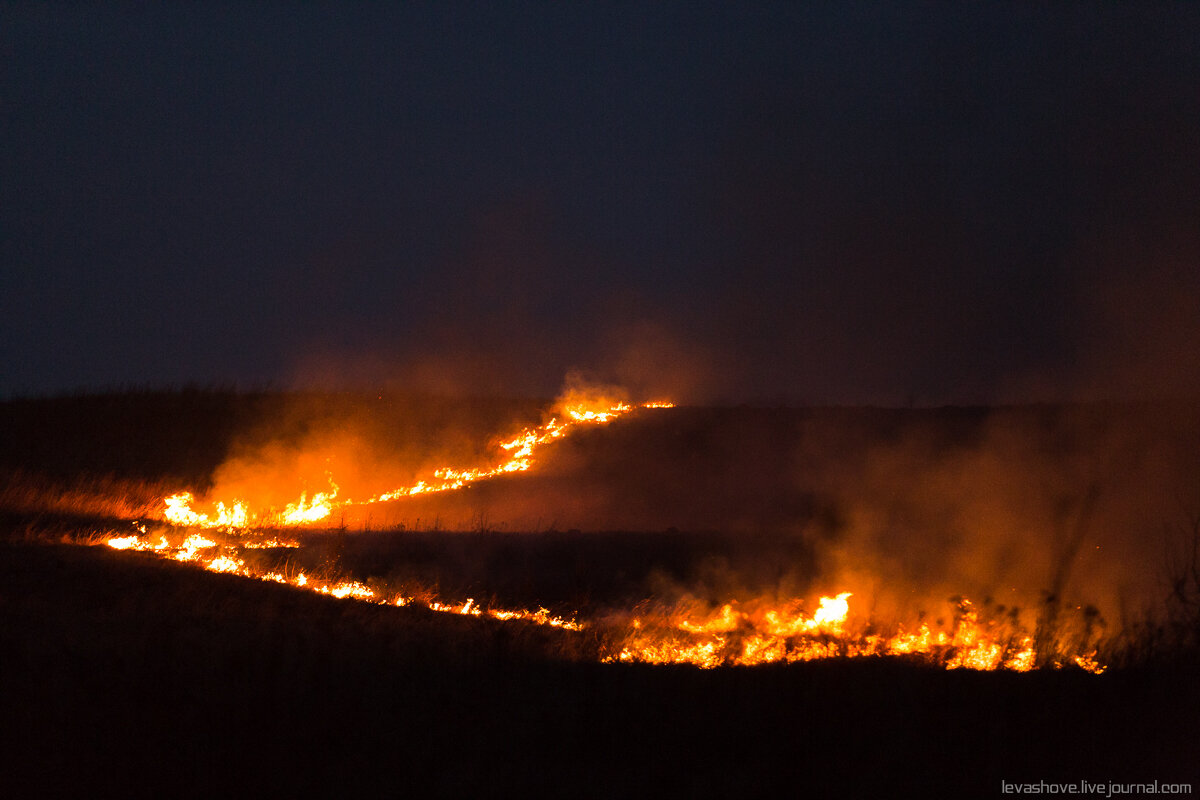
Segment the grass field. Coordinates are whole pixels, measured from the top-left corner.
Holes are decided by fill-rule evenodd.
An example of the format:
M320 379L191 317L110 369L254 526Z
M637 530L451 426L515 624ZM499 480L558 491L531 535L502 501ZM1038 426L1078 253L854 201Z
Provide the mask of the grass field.
M1003 781L1200 782L1200 666L1182 639L1096 677L1076 669L1015 674L933 669L914 660L869 658L725 669L597 663L595 634L322 597L287 586L212 573L145 555L80 544L128 525L110 504L114 490L142 486L149 505L160 486L203 487L237 441L292 407L279 398L202 392L27 400L0 404L0 462L9 472L0 532L0 694L6 795L167 796L346 794L401 796L895 796L991 796ZM832 477L795 488L784 475L820 460L821 467L880 459L874 443L919 440L924 448L976 453L992 411L885 412L694 409L652 425L647 419L566 442L542 473L485 487L484 518L501 523L522 492L538 486L548 521L525 534L484 523L455 534L421 525L304 533L292 559L296 566L429 586L443 596L582 612L636 603L680 587L716 601L732 592L803 585L819 579L824 543L844 529L845 505ZM1075 463L1114 427L1109 417L1043 409L1018 412L1050 436L1055 463ZM621 531L569 530L552 508L572 489L605 496L586 511L627 507L664 526ZM528 403L478 401L455 408L429 403L448 428L493 429L533 413ZM1186 479L1193 430L1173 420L1174 437L1145 437L1140 465L1165 462ZM706 509L707 529L666 528L689 513L689 497ZM662 464L682 459L703 491L688 490L686 475L654 479ZM306 407L344 421L338 404L308 399ZM1113 501L1098 525L1121 519L1125 503ZM419 428L416 401L404 405L405 423ZM891 495L905 518L917 497ZM633 447L636 465L619 466ZM77 499L54 505L68 488Z
M1022 675L940 671L896 661L834 661L779 668L716 670L588 663L580 635L343 601L98 548L9 544L2 547L4 691L6 786L17 795L109 789L140 796L320 792L454 796L546 791L582 796L750 796L802 790L846 796L914 789L927 796L995 794L1000 780L1187 780L1194 774L1200 698L1196 669L1146 668L1097 677L1078 672Z

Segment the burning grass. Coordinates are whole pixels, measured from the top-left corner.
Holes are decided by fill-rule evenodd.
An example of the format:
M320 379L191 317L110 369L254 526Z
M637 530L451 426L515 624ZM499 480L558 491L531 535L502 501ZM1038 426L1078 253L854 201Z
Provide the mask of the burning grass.
M751 669L699 670L687 665L596 664L588 654L592 634L427 610L334 599L276 583L207 572L171 560L95 547L0 543L0 695L7 725L20 732L0 754L13 795L112 792L138 796L336 792L382 794L400 787L427 796L571 790L577 797L658 794L704 797L771 794L782 784L828 794L917 792L936 795L992 793L997 780L1015 775L1092 775L1114 780L1188 779L1193 760L1200 698L1195 673L1127 670L1094 677L1077 670L1016 674L934 670L910 659L826 659L788 666L777 663ZM720 629L739 617L728 612L716 618Z
M166 484L113 477L77 477L74 490L14 472L0 498L9 511L141 520L112 543L229 573L385 604L419 601L430 609L586 627L599 643L598 660L726 666L844 657L917 656L945 668L1028 670L1034 666L1102 669L1116 640L1101 611L1082 602L1084 588L1070 586L1073 569L1102 548L1081 550L1101 489L1094 478L1081 503L1076 485L1094 471L1087 450L1114 428L1106 415L1091 410L1062 422L1038 412L1031 427L1018 416L993 425L982 412L917 415L915 425L885 412L810 414L688 410L678 415L663 401L633 404L618 391L575 386L535 423L515 422L483 449L459 446L446 452L477 453L475 462L412 461L425 465L407 485L352 495L343 483L366 487L355 464L326 457L330 429L359 431L345 440L355 444L382 427L362 421L357 410L306 407L298 416L276 402L274 433L239 437L268 456L234 458L243 485L287 476L289 460L322 467L324 489L300 490L285 506L254 506L210 490L204 504L191 491L171 492L158 510L146 498ZM542 572L567 576L549 591L531 589L555 581L525 578L529 565L493 564L481 573L468 557L431 576L406 558L378 554L371 569L342 558L347 543L363 536L341 532L305 548L303 529L379 506L480 504L478 533L493 535L485 520L490 499L532 493L531 503L562 509L565 495L545 491L556 480L593 508L637 508L639 493L672 509L711 508L729 531L731 562L709 574L649 571L619 580L619 594L598 587L593 575L616 538L567 534L558 556L539 565ZM755 537L711 499L723 495L771 507L793 520L782 531ZM845 453L837 466L854 465L850 491L815 470L814 492L796 492L794 474L827 448ZM994 603L980 585L1020 570L1044 574L1044 585L1028 582L1004 604ZM1040 542L1014 563L1010 531L1035 523L1063 541ZM940 540L950 545L919 586L904 566ZM1028 460L1045 442L1063 470L1032 464L1033 480L1017 479L1011 466ZM846 610L835 631L824 619L822 602L836 599ZM880 603L888 590L920 592L904 609ZM683 534L675 544L683 553L703 549L704 535ZM203 400L185 394L167 404L178 413L182 397L199 408ZM1025 514L1004 499L1019 497L1032 509ZM95 406L124 419L112 401ZM490 548L488 536L471 542L470 549ZM29 415L28 402L6 409ZM693 465L689 470L668 469L680 460ZM164 517L182 528L149 522ZM990 540L977 529L999 530ZM913 465L929 464L917 478Z
M169 492L174 484L162 481L148 481L117 478L110 476L79 476L73 479L55 479L43 474L36 474L18 469L0 475L0 510L12 514L87 517L124 520L157 518L161 513L164 493Z
M1099 514L1136 509L1195 473L1195 430L1171 416L1137 415L1153 436L1125 438L1125 417L1107 412L686 409L571 422L574 434L536 442L537 467L391 500L421 526L350 521L359 528L255 527L216 486L216 478L277 479L304 514L319 506L332 474L339 501L490 471L525 448L519 432L555 431L532 404L474 409L481 421L459 428L457 444L385 469L376 483L341 458L355 448L327 450L323 428L355 429L346 442L386 441L391 424L362 421L372 399L357 398L351 414L310 398L299 406L260 398L250 434L187 419L235 400L139 397L50 403L46 416L72 435L21 433L32 454L25 462L10 438L3 462L23 477L6 482L0 562L0 708L18 743L3 752L7 789L16 794L212 795L411 792L429 796L508 794L763 796L794 785L827 795L981 795L1022 776L1187 780L1200 730L1194 537L1178 549L1168 612L1140 626L1077 601L1086 590L1117 584ZM226 499L226 518L209 528L165 525L145 504L180 492ZM425 424L443 411L433 402L407 421L397 448L423 452L458 424ZM1002 603L976 588L989 573L1028 578L1021 593L1006 581ZM632 520L635 532L581 533L582 520ZM36 402L0 405L0 426L36 417ZM495 530L526 506L536 508L531 534ZM452 534L451 507L479 522ZM138 414L162 406L160 442L152 414L139 430ZM83 409L101 432L64 418ZM1104 485L1094 481L1098 463L1113 474ZM908 603L882 602L889 588ZM317 479L293 482L301 466Z
M1099 674L1107 668L1097 657L1103 644L1091 610L1083 611L1083 635L1071 625L1072 615L1062 615L1053 629L1041 625L1036 633L1053 639L1039 641L1021 624L1016 610L985 604L981 612L968 598L954 598L951 620L883 626L866 616L851 616L851 591L820 598L809 612L799 597L783 601L762 597L740 604L733 600L712 611L695 602L670 607L654 601L643 602L635 609L599 607L589 616L555 613L544 607L524 608L477 602L474 597L448 601L427 588L428 584L404 585L376 576L356 578L337 572L337 557L325 560L318 569L299 567L293 551L300 550L300 541L283 533L227 529L219 532L158 526L152 534L139 524L138 533L101 540L111 549L140 551L218 572L287 585L332 597L393 606L419 606L436 612L590 632L596 645L590 657L607 663L688 664L705 668L799 662L831 658L904 657L947 669L1030 671L1033 667L1076 668ZM318 548L329 555L328 541ZM340 534L327 534L335 544Z
M510 438L503 438L497 443L492 463L468 467L443 466L432 469L432 475L420 478L410 485L392 489L358 500L339 497L340 488L331 474L327 473L328 491L301 492L298 499L279 509L251 509L245 501L237 498L209 502L210 512L196 511L193 507L195 499L190 492L180 492L165 498L164 507L157 516L174 524L206 528L244 528L252 526L302 526L326 521L336 512L351 508L392 502L415 496L451 492L480 481L530 470L535 462L535 455L548 445L567 436L580 426L606 424L634 410L635 406L612 394L574 390L560 398L549 418L539 425L525 428ZM672 404L662 401L639 404L638 408L651 409L671 408Z
M537 424L521 423L480 451L460 446L446 452L478 452L477 462L425 467L410 484L354 496L343 487L344 480L363 488L362 469L328 454L332 439L359 444L380 426L363 422L361 411L304 401L299 415L267 397L251 397L257 408L274 410L273 434L240 437L266 456L233 458L241 485L255 486L295 473L280 466L292 462L321 466L325 488L301 491L283 506L255 506L213 490L200 502L192 491L172 492L158 509L150 498L165 484L108 476L78 476L70 486L14 471L0 493L0 506L12 512L142 520L112 544L199 564L208 569L392 605L419 596L428 608L588 626L605 645L600 660L727 666L844 657L917 655L942 667L1025 671L1035 666L1103 669L1105 648L1130 636L1108 630L1102 611L1087 605L1078 586L1068 595L1073 570L1114 567L1094 560L1100 544L1080 555L1102 491L1089 450L1115 430L1107 412L1086 409L1063 420L1038 411L1031 426L1018 415L993 425L981 411L918 416L915 425L883 412L831 414L814 435L815 416L788 414L688 412L674 424L649 424L670 402L631 403L619 390L572 386ZM315 565L291 527L311 527L367 509L468 496L485 507L498 491L535 493L551 509L562 506L562 496L544 492L548 481L567 479L561 465L583 460L609 483L575 475L574 493L603 497L624 480L623 501L633 488L674 508L709 503L716 494L777 506L803 526L798 549L768 545L758 565L730 565L706 587L696 574L625 581L623 597L602 597L560 591L500 599L510 566L490 570L487 578L443 594L453 575L404 575L404 557L363 571L329 559ZM849 488L798 493L789 484L795 471L824 449L839 449L857 480ZM1043 587L1026 581L1005 606L977 589L1023 568L1045 574ZM1039 542L1015 562L1011 531L1033 523L1062 541ZM170 413L228 405L230 396L167 395ZM946 543L920 586L906 570L940 540ZM751 551L795 535L786 530L780 535L742 538L732 550ZM76 398L98 412L127 421L117 401ZM918 593L904 609L880 604L887 591ZM635 470L648 453L668 455L653 477ZM682 472L666 467L711 452L715 463ZM821 615L835 598L844 612L835 630ZM569 562L584 545L576 535L561 553ZM31 405L22 401L5 409L16 417L29 416ZM620 418L611 435L584 437ZM1044 464L1029 460L1047 446L1054 455ZM687 535L677 544L686 551L703 537ZM818 471L812 485L840 487ZM1012 465L1027 464L1033 480L1022 478ZM487 533L486 510L478 511L478 530ZM574 570L572 582L587 583L587 570ZM621 476L632 468L645 489ZM327 539L344 551L345 532ZM944 601L951 591L971 591L975 599L960 596ZM283 565L266 554L290 550ZM129 401L139 408L153 398L139 395ZM562 562L545 564L546 571L562 571ZM60 416L64 400L47 405ZM159 518L183 527L149 524ZM674 483L688 492L673 498ZM470 570L470 558L452 566Z
M437 612L534 624L575 631L581 630L580 623L551 614L548 609L512 609L483 607L469 597L463 602L445 602L423 587L397 588L378 578L362 581L339 575L327 564L315 570L298 569L288 558L290 550L300 547L300 543L283 532L278 533L178 530L159 526L154 534L148 534L144 525L139 525L139 534L110 537L101 541L109 548L152 554L175 561L197 565L209 571L277 583L339 599L349 599L381 605L404 607L419 606Z

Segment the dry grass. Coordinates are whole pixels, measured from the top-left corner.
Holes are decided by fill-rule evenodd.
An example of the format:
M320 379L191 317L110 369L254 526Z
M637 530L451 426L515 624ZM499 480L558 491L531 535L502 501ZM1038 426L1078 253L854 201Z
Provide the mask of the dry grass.
M830 796L980 796L994 793L996 780L1018 776L1098 776L1109 780L1188 779L1200 717L1195 675L1047 673L1022 676L936 671L900 661L869 660L718 671L581 663L563 655L564 632L343 601L102 548L0 544L0 707L14 736L0 754L11 795L189 796L327 793L385 795L399 790L430 797L568 793L578 797L647 796L772 796L784 785Z
M47 514L114 519L118 520L157 519L161 517L162 498L179 489L177 484L161 481L136 480L107 476L83 476L70 480L55 479L19 470L12 470L0 476L0 510L23 514Z

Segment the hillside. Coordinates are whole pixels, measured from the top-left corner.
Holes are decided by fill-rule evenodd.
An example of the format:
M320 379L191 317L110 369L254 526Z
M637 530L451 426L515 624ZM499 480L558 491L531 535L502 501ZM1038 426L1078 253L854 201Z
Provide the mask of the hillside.
M992 794L1001 780L1193 781L1200 733L1200 682L1193 650L1179 649L1181 627L1140 628L1142 608L1185 609L1165 602L1162 576L1170 545L1191 542L1188 509L1200 508L1200 413L1186 405L928 409L680 408L642 411L554 442L533 469L435 496L396 501L292 535L299 547L256 555L316 574L322 572L498 607L546 607L596 623L578 631L342 600L87 543L130 532L133 512L154 514L163 491L216 488L230 466L295 460L332 442L371 463L368 479L404 479L426 467L425 451L463 460L481 457L496 437L539 421L540 403L169 392L0 402L0 462L7 472L0 498L0 708L11 743L4 752L6 784L15 795L119 792L130 796L411 792L431 796L562 793L578 796L761 796L794 789L841 796ZM1029 613L1088 604L1085 617L1133 646L1132 657L1099 677L1076 669L1019 674L936 669L914 658L859 658L719 669L605 663L609 617L686 603L700 609L843 590L879 621L936 620L953 596L968 592L986 613ZM1181 602L1192 602L1199 587L1183 582Z
M0 696L8 742L2 754L9 796L116 792L125 796L411 792L428 796L560 792L582 797L689 796L761 796L789 788L848 796L910 791L927 796L996 793L1000 780L1195 780L1195 742L1200 733L1196 671L1129 672L1098 678L1080 672L1021 675L939 671L899 662L837 660L784 668L708 670L580 663L563 635L363 605L94 548L0 545Z

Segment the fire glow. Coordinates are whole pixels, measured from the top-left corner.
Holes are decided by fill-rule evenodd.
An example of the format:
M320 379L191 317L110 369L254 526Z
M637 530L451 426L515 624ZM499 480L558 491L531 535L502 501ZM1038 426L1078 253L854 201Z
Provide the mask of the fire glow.
M412 496L456 490L474 482L502 475L528 471L535 464L535 454L544 446L566 436L580 426L606 424L633 410L635 406L621 401L569 398L560 404L558 413L540 426L525 429L511 439L499 443L500 459L490 466L463 468L444 467L434 470L431 479L422 479L413 484L358 501L338 499L339 487L329 477L329 491L302 494L296 502L287 505L282 512L252 512L244 501L235 500L228 504L218 500L212 513L202 513L193 509L195 498L190 492L180 492L165 498L163 516L166 521L179 526L218 529L243 529L256 525L301 526L328 520L336 509L389 502ZM660 409L674 407L670 402L657 401L640 404L637 408Z
M705 668L809 661L814 659L883 656L911 656L950 669L1030 671L1035 665L1036 654L1033 637L981 624L972 602L960 598L955 619L948 630L933 631L925 623L913 634L901 627L891 636L870 632L870 625L851 628L848 621L852 593L844 592L833 597L821 597L817 609L809 616L795 600L783 608L755 603L745 611L726 603L719 611L699 618L693 615L634 618L631 624L632 632L612 661L656 663L690 663ZM1094 672L1103 671L1090 654L1073 659L1072 663Z
M701 668L738 667L833 658L904 657L946 669L1028 671L1038 667L1076 667L1098 674L1106 668L1096 660L1095 642L1086 637L1071 648L1038 647L1034 638L1011 617L995 620L964 598L956 598L951 621L886 627L852 615L850 590L819 598L814 609L799 598L775 602L761 598L723 604L718 608L640 608L637 613L611 609L588 621L553 614L547 609L490 608L474 601L448 602L421 592L423 598L346 578L321 577L284 568L254 566L264 559L248 557L246 550L298 548L299 543L265 529L311 525L328 519L336 509L394 501L413 496L452 491L481 480L532 469L540 449L582 426L606 424L635 409L672 408L666 401L634 405L619 400L566 398L547 421L497 443L497 459L488 466L436 469L428 479L359 501L338 499L339 487L328 475L329 491L305 493L284 508L253 513L243 501L216 502L211 513L196 512L192 494L183 491L165 499L164 519L190 531L172 543L165 532L152 537L143 525L134 523L141 535L113 536L104 543L115 549L141 551L202 567L206 570L287 585L340 599L396 606L419 605L436 612L542 625L578 632L588 628L599 643L598 660L609 663L688 664Z
M901 626L891 636L872 631L871 624L851 625L850 591L820 598L816 609L809 615L799 599L781 604L750 602L743 608L732 602L711 613L675 613L664 611L628 616L610 613L592 622L556 615L545 609L484 608L469 597L465 602L421 601L408 594L384 591L355 580L319 578L302 572L255 568L241 556L239 549L298 547L296 542L240 536L231 544L221 544L195 531L174 545L162 534L155 540L147 534L108 538L105 543L114 549L140 551L200 566L207 570L287 585L337 598L394 606L422 606L434 612L489 618L502 622L523 622L571 631L594 630L605 644L599 660L609 663L686 664L707 668L801 662L827 658L906 657L947 669L1029 671L1038 665L1034 638L1017 628L982 623L972 601L960 598L950 627L935 629L925 622L912 632ZM1058 656L1044 665L1055 668L1073 666L1098 674L1105 670L1094 650Z
M543 608L535 610L480 608L473 599L457 604L434 601L420 603L416 598L400 593L383 592L351 579L324 579L301 572L256 569L240 555L239 549L296 548L299 544L289 540L240 538L233 544L221 544L198 533L191 533L178 544L172 544L166 535L161 535L155 540L144 534L109 538L104 543L113 549L146 552L165 558L197 565L206 570L287 585L340 599L351 599L378 604L400 606L423 605L433 611L470 616L488 616L501 621L517 620L569 630L581 630L581 624L573 620L560 617Z

